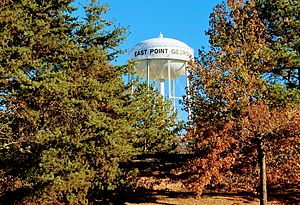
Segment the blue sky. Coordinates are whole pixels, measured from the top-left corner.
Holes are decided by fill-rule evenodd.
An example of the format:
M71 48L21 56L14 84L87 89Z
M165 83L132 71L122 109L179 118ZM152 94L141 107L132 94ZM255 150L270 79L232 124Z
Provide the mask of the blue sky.
M128 27L128 36L124 43L120 47L123 49L128 51L138 43L144 40L157 37L161 31L165 37L177 39L191 46L195 51L195 55L197 55L197 50L203 46L207 49L209 47L208 38L205 33L209 25L209 16L212 11L214 6L223 1L221 0L100 0L100 3L107 3L111 9L105 17L115 21L115 26L122 25L120 26ZM185 95L185 81L184 76L181 78L176 80L176 96L181 96ZM128 53L119 56L114 64L120 65L127 63ZM181 111L182 105L181 106L177 100L176 105L179 114L178 118L185 120L187 119L187 113ZM76 3L85 4L86 0L76 0Z
M208 48L208 39L204 31L208 29L209 15L216 4L223 2L220 0L105 0L100 2L108 3L111 8L107 16L115 21L115 25L121 25L126 27L128 26L129 31L127 39L121 47L128 50L141 41L146 39L158 37L159 33L162 32L165 37L174 38L184 42L190 46L196 51L203 46ZM127 62L127 54L120 56L117 62L119 64L123 64Z

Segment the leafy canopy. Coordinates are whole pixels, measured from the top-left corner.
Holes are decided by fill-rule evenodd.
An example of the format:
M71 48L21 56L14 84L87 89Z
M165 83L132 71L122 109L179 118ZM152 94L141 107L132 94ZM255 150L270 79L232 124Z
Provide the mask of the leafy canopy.
M75 7L72 0L51 0L43 1L20 0L16 1L2 1L0 9L0 113L0 166L2 202L8 204L17 201L21 203L80 204L92 204L104 193L110 190L117 190L129 186L133 179L130 171L120 167L120 163L128 161L134 154L141 153L140 143L150 140L144 144L148 152L170 149L175 132L169 128L174 125L174 117L168 114L168 105L155 93L147 93L141 84L136 86L140 89L131 94L131 84L125 85L121 77L131 69L126 66L114 66L109 63L122 53L117 47L125 38L126 28L112 26L114 22L104 19L109 7L90 0L84 8L85 16L81 21L74 16Z
M232 0L226 2L216 6L210 17L210 27L207 33L211 47L209 52L199 51L199 59L191 67L190 75L191 87L191 100L192 122L187 138L191 143L195 152L202 156L194 160L185 168L192 175L185 183L193 187L199 195L204 188L222 186L228 189L241 188L248 191L253 191L257 183L255 180L256 166L263 163L257 158L263 156L267 150L271 152L271 147L283 142L288 144L282 150L282 154L290 153L290 160L295 162L297 152L288 150L298 149L294 139L299 139L299 100L297 91L285 90L288 88L267 81L266 74L272 72L274 68L273 63L272 37L268 32L269 27L261 17L255 1ZM290 97L283 100L280 93ZM297 181L297 173L293 177L293 183ZM289 163L291 169L296 169L293 163ZM279 169L272 167L275 174ZM291 139L283 141L282 136ZM241 182L247 178L247 184ZM239 180L240 175L245 177ZM246 178L250 173L252 177ZM269 158L271 162L275 158ZM281 161L281 166L285 163Z

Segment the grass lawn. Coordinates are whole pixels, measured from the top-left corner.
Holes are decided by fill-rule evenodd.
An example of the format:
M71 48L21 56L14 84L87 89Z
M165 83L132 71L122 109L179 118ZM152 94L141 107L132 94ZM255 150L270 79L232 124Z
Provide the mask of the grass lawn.
M127 198L125 204L128 205L236 205L240 204L255 205L259 205L259 196L251 194L239 194L217 193L204 193L201 197L197 199L193 193L187 190L183 186L180 182L170 182L162 180L161 182L151 186L147 188L142 189ZM300 204L300 198L299 194L294 196L284 195L276 195L270 196L268 204L273 205L283 205L287 204L294 205ZM151 181L151 178L143 177L142 180Z

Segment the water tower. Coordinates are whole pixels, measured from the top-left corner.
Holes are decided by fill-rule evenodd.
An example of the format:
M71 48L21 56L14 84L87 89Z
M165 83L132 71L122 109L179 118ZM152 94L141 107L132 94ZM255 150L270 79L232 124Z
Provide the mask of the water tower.
M175 99L182 98L182 96L176 96L175 92L176 88L174 81L179 77L188 75L187 68L187 62L194 58L194 50L186 44L182 42L175 39L169 38L164 38L161 33L158 38L154 38L142 41L133 47L129 52L129 61L136 61L135 69L136 74L147 80L149 86L151 81L154 85L158 83L158 88L161 95L166 98L172 100L175 107ZM189 87L188 76L185 79L185 86Z

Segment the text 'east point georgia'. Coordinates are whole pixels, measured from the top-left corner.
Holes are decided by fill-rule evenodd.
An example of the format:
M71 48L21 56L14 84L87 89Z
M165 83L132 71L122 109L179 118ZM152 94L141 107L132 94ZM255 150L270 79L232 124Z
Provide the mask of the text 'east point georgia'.
M146 49L135 51L134 54L135 57L140 56L146 55L161 54L170 54L185 55L189 56L190 54L189 52L184 50L178 49L159 48L155 48L151 49Z

